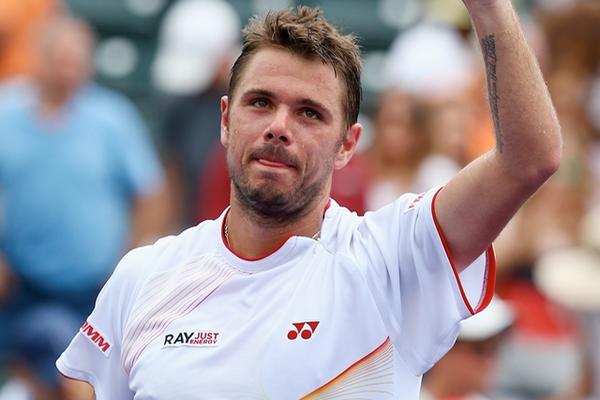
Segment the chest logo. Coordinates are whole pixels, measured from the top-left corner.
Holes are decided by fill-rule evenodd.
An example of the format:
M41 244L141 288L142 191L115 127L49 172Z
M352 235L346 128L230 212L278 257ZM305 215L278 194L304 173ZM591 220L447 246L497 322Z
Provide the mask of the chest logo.
M295 327L287 333L287 338L290 340L296 340L299 335L302 339L306 340L310 339L316 330L320 322L318 321L307 321L305 322L301 322L291 323Z
M163 347L177 347L181 346L196 347L216 347L222 342L222 335L220 332L204 331L184 331L182 332L165 334L163 341Z

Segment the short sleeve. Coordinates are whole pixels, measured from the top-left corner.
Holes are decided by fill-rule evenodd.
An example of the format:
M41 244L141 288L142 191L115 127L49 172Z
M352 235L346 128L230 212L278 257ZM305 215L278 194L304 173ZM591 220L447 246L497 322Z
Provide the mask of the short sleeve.
M423 374L452 347L459 332L460 321L485 308L493 296L495 275L495 258L491 247L459 275L454 265L443 234L435 217L434 204L439 188L419 195L404 195L393 203L377 211L367 213L354 229L350 243L350 250L358 261L393 343L415 374Z
M96 400L133 399L133 395L128 386L128 377L122 365L121 348L123 330L135 291L136 271L143 262L143 248L129 252L121 261L113 274L101 291L96 301L95 308L56 363L58 370L66 377L87 382L93 386L96 394Z

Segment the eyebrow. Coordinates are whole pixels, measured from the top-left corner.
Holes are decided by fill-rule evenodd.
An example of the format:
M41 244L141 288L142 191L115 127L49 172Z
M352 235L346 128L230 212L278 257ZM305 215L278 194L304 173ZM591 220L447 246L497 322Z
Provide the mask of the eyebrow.
M315 100L308 98L303 98L298 101L298 105L299 104L313 108L318 110L327 117L332 118L332 112L323 104ZM242 97L255 96L261 96L271 98L276 98L277 96L272 92L268 90L262 89L250 89L246 91L242 94Z
M271 92L267 90L261 89L249 89L242 94L242 97L254 96L275 97L274 93Z

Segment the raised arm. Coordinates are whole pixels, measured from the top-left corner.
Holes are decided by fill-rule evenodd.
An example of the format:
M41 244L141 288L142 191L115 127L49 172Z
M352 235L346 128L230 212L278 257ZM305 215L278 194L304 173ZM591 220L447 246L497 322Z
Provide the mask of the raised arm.
M558 168L562 150L562 143L559 123L544 81L537 63L526 43L517 17L510 0L464 0L472 19L481 47L487 74L488 97L496 136L496 146L494 150L480 157L466 167L439 193L435 206L436 214L449 246L456 266L461 271L489 246L516 211Z

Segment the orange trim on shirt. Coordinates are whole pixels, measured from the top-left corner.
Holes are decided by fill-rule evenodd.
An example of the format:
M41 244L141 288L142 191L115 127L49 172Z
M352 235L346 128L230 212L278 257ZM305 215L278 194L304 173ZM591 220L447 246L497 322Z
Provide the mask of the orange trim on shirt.
M389 337L388 338L375 349L351 365L334 378L313 391L307 395L303 396L300 400L308 400L324 398L335 398L334 394L351 389L356 393L361 393L366 399L372 393L393 395L392 383L388 377L393 373L393 346Z
M453 256L445 236L437 218L435 207L435 201L438 195L443 188L442 188L436 192L431 203L431 209L434 223L449 262L451 266L460 291L461 296L467 308L471 314L475 314L485 309L491 301L494 294L496 277L496 260L494 251L491 244L486 251L486 260L487 258L486 272L483 285L484 289L484 292L478 305L474 308L470 303L464 289L457 269L453 260Z
M329 198L324 210L323 215L324 218L325 214L330 207L331 205L331 198Z

